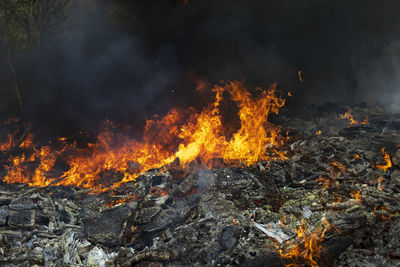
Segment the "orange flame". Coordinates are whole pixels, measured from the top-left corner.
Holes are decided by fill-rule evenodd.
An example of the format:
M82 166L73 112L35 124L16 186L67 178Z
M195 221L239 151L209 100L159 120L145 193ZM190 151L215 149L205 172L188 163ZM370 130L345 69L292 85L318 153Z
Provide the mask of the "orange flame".
M322 186L326 188L327 189L328 189L333 185L334 185L335 180L334 182L333 180L323 177L324 176L320 176L317 180L319 182L321 182Z
M300 82L303 82L303 76L302 78L303 72L304 71L300 70L298 72L298 77Z
M377 168L382 170L386 172L388 169L392 167L392 162L390 156L385 150L385 148L383 148L382 147L381 152L384 156L385 162L385 164L377 164L376 167Z
M362 200L361 197L361 191L358 191L358 190L354 192L353 191L352 195L355 200L356 200L360 205Z
M348 108L348 111L338 117L338 119L343 119L343 120L347 119L348 120L350 125L364 125L369 124L368 118L367 118L360 122L354 119L353 115L351 114L351 110L352 109Z
M7 135L7 140L4 142L0 143L0 151L5 152L3 151L7 151L11 149L13 145L13 136L10 134Z
M301 266L300 262L304 262L307 266L318 267L317 259L320 257L321 252L323 248L321 243L325 236L325 233L332 228L332 227L324 217L323 223L326 227L319 227L311 233L307 233L306 228L304 221L300 226L297 231L297 239L301 239L302 243L294 246L287 251L279 250L280 256L283 261L288 260L292 262L288 264L283 265L287 267L292 266Z
M139 174L155 168L159 168L179 160L181 166L186 167L192 161L200 161L204 166L213 167L213 159L222 159L226 164L235 165L245 164L250 165L262 160L285 159L285 153L279 150L285 140L280 133L280 127L274 125L268 121L270 113L278 113L280 108L285 104L285 100L277 96L275 84L268 91L257 88L256 95L251 95L245 86L238 82L230 82L220 86L215 86L213 90L215 97L214 102L198 113L186 115L173 108L164 118L147 120L141 142L123 135L114 133L112 128L108 127L98 135L96 144L88 144L88 148L77 148L76 144L66 144L66 139L61 138L63 148L57 151L53 151L47 146L34 150L33 154L16 157L8 168L8 173L4 180L10 183L16 182L27 183L32 186L46 186L50 184L91 188L99 192L116 187L125 182L134 181ZM239 109L238 115L241 124L239 129L228 140L222 120L219 108L224 98L228 94ZM62 158L68 163L69 169L60 177L46 177L46 173L53 167L58 156ZM32 138L28 137L20 147L32 149L33 145ZM32 172L27 165L38 162L38 167ZM110 179L101 178L110 171L114 176ZM186 117L190 118L184 123ZM118 180L113 182L109 180Z

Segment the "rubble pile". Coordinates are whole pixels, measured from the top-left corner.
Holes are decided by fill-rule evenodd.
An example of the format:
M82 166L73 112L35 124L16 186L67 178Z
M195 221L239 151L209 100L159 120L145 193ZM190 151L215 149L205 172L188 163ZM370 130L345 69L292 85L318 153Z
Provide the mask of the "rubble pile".
M389 114L377 107L358 106L351 109L353 121L339 114L351 113L340 105L328 104L323 106L306 108L295 115L285 112L276 118L287 132L288 141L285 147L285 159L260 162L250 166L227 166L222 163L220 168L207 169L195 164L183 169L176 161L166 168L149 170L132 181L98 195L87 189L60 186L30 187L25 184L0 183L0 265L5 266L252 266L365 266L400 266L400 114Z

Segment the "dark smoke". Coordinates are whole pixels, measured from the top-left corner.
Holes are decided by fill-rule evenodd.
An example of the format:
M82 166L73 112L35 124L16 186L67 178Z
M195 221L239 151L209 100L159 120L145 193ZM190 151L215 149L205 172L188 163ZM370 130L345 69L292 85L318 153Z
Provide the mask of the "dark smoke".
M294 90L294 105L319 104L329 101L343 102L347 104L378 101L393 109L398 109L400 95L398 87L400 81L398 77L400 53L399 36L400 3L395 0L380 1L376 0L351 1L337 0L312 0L304 1L292 0L274 1L190 0L185 5L183 1L142 1L114 0L97 4L97 8L88 10L71 9L67 24L45 47L25 58L18 65L25 92L27 117L39 124L42 130L51 129L62 135L68 130L95 128L104 118L131 123L135 127L141 128L144 117L157 113L164 113L173 106L203 105L203 99L194 90L195 86L187 73L192 73L212 84L224 80L243 80L251 86L267 87L277 81L282 90ZM110 6L116 3L125 5L122 14L116 12L116 18L110 17ZM304 70L303 83L298 80L297 70Z

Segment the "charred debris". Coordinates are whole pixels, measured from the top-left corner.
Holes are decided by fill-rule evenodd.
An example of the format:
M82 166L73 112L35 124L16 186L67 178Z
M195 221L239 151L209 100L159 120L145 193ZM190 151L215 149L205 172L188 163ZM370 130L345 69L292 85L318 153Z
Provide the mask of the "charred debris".
M163 167L147 170L135 179L103 192L94 192L89 188L50 184L46 186L31 187L23 183L0 183L0 261L2 266L398 266L400 262L400 130L400 114L388 113L378 106L355 106L350 109L336 104L327 104L319 107L305 108L295 116L282 112L277 119L289 137L282 148L285 153L285 159L261 160L251 165L229 166L221 162L217 167L205 168L194 162L183 169L177 160ZM106 172L102 180L110 183L122 179L118 173ZM2 152L3 164L9 155L21 153L21 148ZM12 124L3 124L3 130ZM8 170L3 168L2 178Z

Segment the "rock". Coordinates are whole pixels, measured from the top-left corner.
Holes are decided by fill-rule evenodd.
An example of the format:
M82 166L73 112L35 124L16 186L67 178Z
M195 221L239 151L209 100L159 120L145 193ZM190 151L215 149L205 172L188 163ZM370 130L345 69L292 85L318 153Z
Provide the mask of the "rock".
M230 250L234 248L237 245L239 237L240 231L238 227L230 226L228 226L220 233L219 238L219 243L221 247L225 250Z
M162 184L165 183L166 179L164 176L157 176L159 175L155 176L151 177L151 178L150 182L151 186L157 186Z
M399 186L400 186L400 170L395 170L391 175L391 179L393 183Z
M11 201L9 197L0 197L0 206L8 205Z
M33 210L22 210L18 211L12 211L9 218L9 225L15 227L33 227L35 224L35 216L36 212Z
M400 167L400 148L392 157L392 162L395 166Z
M89 217L84 220L84 232L87 236L89 240L100 243L107 246L115 246L121 243L120 235L123 229L124 224L132 214L132 210L126 205L123 205L110 209L94 217Z
M61 263L61 254L57 246L49 245L43 250L44 266L47 267L58 266L62 266Z
M32 250L29 251L29 257L30 261L32 261L36 263L43 263L44 258L43 253L43 248L39 247L36 247Z
M0 209L0 226L2 226L6 225L7 220L9 216L9 211L5 209Z
M10 204L9 205L10 209L17 210L30 210L35 208L36 206L30 198L20 198L12 200Z
M149 232L149 233L159 231L166 228L167 227L173 223L173 218L174 214L172 209L167 209L169 210L162 210L161 212L157 213L155 217L151 220L151 223L140 228L142 231Z
M153 207L143 208L138 212L135 223L140 224L150 223L153 217L155 217L161 210L161 208L156 206Z

